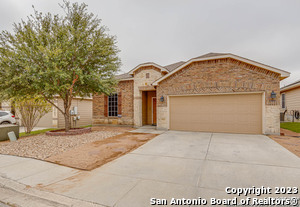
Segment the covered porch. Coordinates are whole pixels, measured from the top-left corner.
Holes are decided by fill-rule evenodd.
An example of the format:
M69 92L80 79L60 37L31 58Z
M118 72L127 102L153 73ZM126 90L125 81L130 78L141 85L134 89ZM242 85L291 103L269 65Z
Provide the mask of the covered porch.
M156 102L157 104L156 91L151 90L153 91L142 91L142 126L149 125L156 126L157 122L157 111Z

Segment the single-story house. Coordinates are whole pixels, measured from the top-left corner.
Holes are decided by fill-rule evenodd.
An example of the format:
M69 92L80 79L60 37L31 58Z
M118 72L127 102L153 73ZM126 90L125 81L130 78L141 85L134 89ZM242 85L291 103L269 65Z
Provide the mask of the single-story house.
M100 95L93 95L93 124L118 124L131 125L138 127L145 125L155 125L157 129L235 133L264 134L278 134L280 130L280 81L288 77L290 73L261 63L228 53L209 53L198 57L164 66L151 62L140 64L127 73L118 76L119 82L117 89L117 93L110 96Z
M285 86L280 89L281 99L281 110L282 116L281 121L291 121L300 122L300 81L297 81L295 82Z
M72 99L72 104L70 109L74 112L72 116L71 117L71 121L72 127L76 127L90 125L92 124L92 97L86 97L82 98L80 97L76 97ZM43 116L40 120L36 126L36 127L51 128L64 128L65 126L65 122L63 114L57 110L54 106L52 106L52 110ZM9 102L2 102L0 109L2 108L6 110L10 111L11 109ZM63 109L63 103L62 99L58 98L56 98L52 101L61 108ZM18 122L22 127L22 124L21 120L17 117Z
M92 98L90 97L80 98L82 97L77 97L73 98L72 103L70 110L74 112L72 116L71 117L71 123L72 127L86 126L92 124ZM46 114L42 117L37 125L37 127L47 127L60 128L64 128L65 126L65 120L63 114L57 110L54 106L52 106L52 110L48 113ZM54 98L54 102L59 108L63 109L63 103L62 99L59 98L55 99Z

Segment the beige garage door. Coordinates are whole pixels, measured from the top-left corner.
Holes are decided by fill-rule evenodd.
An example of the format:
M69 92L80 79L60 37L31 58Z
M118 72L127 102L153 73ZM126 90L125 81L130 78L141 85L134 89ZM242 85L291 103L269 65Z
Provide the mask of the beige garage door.
M170 96L170 129L173 130L200 131L209 132L243 133L258 134L262 133L262 94L241 94L237 95L206 95L184 96Z

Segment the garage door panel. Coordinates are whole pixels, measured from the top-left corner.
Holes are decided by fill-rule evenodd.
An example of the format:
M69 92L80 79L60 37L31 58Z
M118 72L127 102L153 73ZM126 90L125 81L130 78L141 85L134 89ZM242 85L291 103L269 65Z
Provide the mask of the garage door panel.
M182 96L178 96L170 97L170 129L175 130L202 131L238 133L245 133L262 134L262 94L240 94L238 95L230 95Z

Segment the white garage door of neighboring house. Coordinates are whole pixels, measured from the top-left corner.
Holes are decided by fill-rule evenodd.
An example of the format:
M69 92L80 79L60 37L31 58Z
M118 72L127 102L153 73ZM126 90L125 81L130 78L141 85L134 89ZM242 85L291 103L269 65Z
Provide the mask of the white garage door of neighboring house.
M237 94L231 95L204 95L182 96L169 96L169 114L170 130L179 130L193 131L214 132L237 133L262 134L262 94Z

